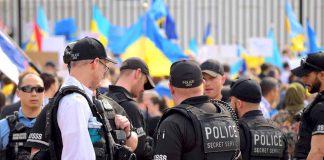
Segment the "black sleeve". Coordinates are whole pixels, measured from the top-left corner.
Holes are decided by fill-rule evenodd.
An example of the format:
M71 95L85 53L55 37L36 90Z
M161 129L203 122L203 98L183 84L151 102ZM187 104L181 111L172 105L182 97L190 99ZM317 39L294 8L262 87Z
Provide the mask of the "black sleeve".
M246 145L246 137L245 130L242 124L239 124L239 128L240 142L240 149L242 152L245 151Z
M314 125L314 127L312 131L312 135L323 134L324 134L324 115L323 117L324 113L324 102L320 102L316 104L313 108L310 114L310 116L312 119L312 121Z
M121 104L125 110L133 126L134 131L137 133L138 137L138 143L135 153L137 157L137 159L150 159L146 157L148 157L152 156L152 148L147 148L150 147L145 145L147 145L146 142L147 139L145 130L145 126L143 117L138 108L136 102L132 101L128 101L121 103Z
M284 157L280 159L282 160L289 160L288 145L288 140L285 134L284 133L284 138L283 138L285 145L283 156Z
M38 116L34 125L30 132L29 136L25 145L25 147L31 147L39 149L44 149L48 147L48 141L45 137L46 125L46 114L48 107L45 107Z
M182 116L177 114L173 114L165 119L161 124L158 129L154 136L155 138L154 160L159 160L163 159L168 160L180 160L182 157L182 152L184 152L190 150L188 149L193 147L195 138L195 132L193 127L191 123L186 118Z
M250 133L249 128L245 122L241 121L239 121L239 127L240 143L240 148L241 154L243 159L250 159L250 155L251 141L251 137Z

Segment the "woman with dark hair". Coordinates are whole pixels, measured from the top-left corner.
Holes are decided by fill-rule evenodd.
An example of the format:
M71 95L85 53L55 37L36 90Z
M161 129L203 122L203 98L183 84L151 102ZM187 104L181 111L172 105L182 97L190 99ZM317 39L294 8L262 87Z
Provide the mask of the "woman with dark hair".
M60 86L59 82L58 77L52 74L48 73L41 73L40 76L42 79L44 83L44 88L45 88L43 105L45 106L48 102L50 97L51 98L54 97L55 94L58 90Z

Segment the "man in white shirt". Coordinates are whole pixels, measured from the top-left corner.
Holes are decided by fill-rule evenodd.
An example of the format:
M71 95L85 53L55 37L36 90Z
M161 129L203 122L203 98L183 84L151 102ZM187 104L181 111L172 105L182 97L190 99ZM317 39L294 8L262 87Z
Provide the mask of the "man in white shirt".
M94 160L96 157L93 145L93 140L89 133L89 122L96 124L100 127L102 127L102 123L98 122L92 113L89 105L85 97L77 93L73 93L63 97L59 103L57 114L57 118L58 126L61 132L62 144L62 150L57 153L57 157L61 157L62 160ZM108 57L104 47L99 41L93 38L86 37L78 41L68 45L64 54L64 61L68 66L70 75L66 79L62 86L62 87L69 86L75 86L84 91L88 98L91 100L94 95L94 91L99 85L102 78L109 72L108 62L116 63L115 61ZM124 130L128 139L134 139L133 144L127 144L132 147L137 145L137 137L135 133L133 135L130 127L130 123L125 116L117 115L115 117L115 123L117 128Z

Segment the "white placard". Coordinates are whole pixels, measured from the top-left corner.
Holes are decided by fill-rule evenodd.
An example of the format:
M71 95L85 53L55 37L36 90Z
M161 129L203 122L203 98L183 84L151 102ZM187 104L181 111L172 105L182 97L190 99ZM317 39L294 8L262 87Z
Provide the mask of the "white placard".
M270 57L272 56L273 52L273 44L271 39L267 38L249 38L247 42L247 46L248 54L255 56Z
M237 55L237 45L215 45L211 46L201 46L203 47L199 48L198 55L198 61L201 63L208 59L215 59L219 61L220 63L225 64L225 63L230 65L236 62L239 57Z
M58 54L58 62L59 70L64 65L63 60L64 51L66 46L65 37L63 36L50 36L52 37L47 37L43 38L42 45L42 50L45 52L57 52Z

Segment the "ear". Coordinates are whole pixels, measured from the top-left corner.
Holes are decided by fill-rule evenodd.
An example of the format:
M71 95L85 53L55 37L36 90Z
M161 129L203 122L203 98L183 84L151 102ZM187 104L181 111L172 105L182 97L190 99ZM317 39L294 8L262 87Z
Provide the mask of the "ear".
M320 71L322 72L319 72L318 77L321 82L324 82L324 71Z
M238 101L236 101L238 105L237 106L240 110L243 106L243 104L244 102L238 99L236 100Z
M142 77L142 73L140 68L139 68L135 70L135 79L140 79Z
M97 69L99 65L98 66L99 60L99 58L96 58L96 60L95 58L91 64L91 69L96 70Z

